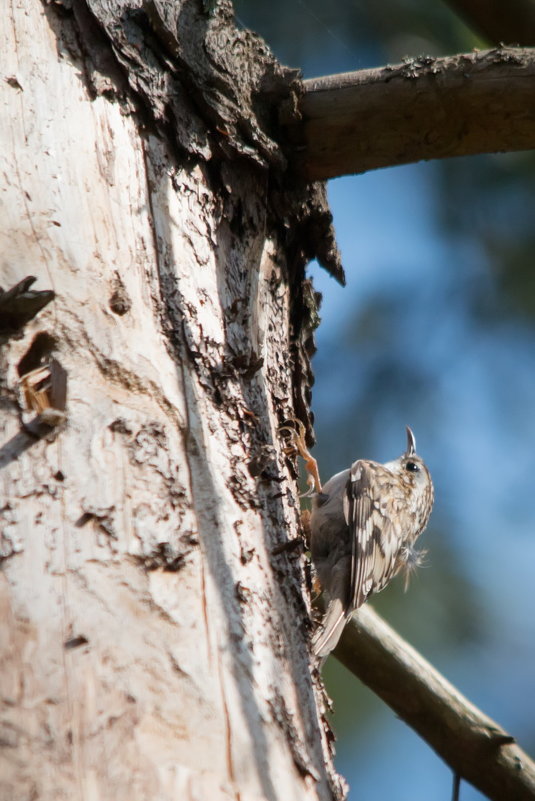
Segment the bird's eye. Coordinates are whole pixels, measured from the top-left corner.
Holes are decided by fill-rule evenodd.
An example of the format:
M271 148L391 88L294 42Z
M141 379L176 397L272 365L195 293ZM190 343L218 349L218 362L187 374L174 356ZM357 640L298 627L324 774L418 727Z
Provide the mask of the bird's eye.
M419 472L420 470L420 466L416 463L412 461L410 461L406 463L406 469L411 472Z

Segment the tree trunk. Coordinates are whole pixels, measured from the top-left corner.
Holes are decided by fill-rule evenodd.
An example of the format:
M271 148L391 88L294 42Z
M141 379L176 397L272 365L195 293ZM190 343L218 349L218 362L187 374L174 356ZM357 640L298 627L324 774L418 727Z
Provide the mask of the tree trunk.
M314 304L303 278L305 260L317 253L341 277L321 188L293 186L277 136L277 110L282 103L293 104L299 88L294 76L277 65L263 44L249 33L236 31L227 2L66 2L48 6L29 0L23 5L9 0L0 34L3 118L0 149L3 207L0 282L4 290L33 273L41 290L54 290L56 297L27 324L3 332L0 367L1 428L0 593L2 620L0 797L4 799L164 800L191 799L332 799L343 794L333 769L316 674L310 668L307 644L310 612L294 473L282 454L277 427L295 413L306 420ZM66 376L67 403L53 387Z

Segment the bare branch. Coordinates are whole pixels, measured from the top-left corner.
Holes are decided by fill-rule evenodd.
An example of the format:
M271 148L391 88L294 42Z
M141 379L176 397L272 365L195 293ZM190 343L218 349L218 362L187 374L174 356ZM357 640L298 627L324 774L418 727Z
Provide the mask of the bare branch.
M303 118L299 125L289 126L290 133L296 144L296 167L309 180L323 179L422 160L482 153L531 149L535 147L535 107L532 102L535 74L535 51L528 49L503 48L484 52L463 54L441 59L421 58L396 66L329 76L305 81L305 91L300 108Z
M337 658L380 697L436 751L456 773L471 783L491 799L498 801L513 798L517 801L532 801L535 797L535 764L515 743L512 737L471 703L368 606L363 606L345 630L344 635L335 652Z

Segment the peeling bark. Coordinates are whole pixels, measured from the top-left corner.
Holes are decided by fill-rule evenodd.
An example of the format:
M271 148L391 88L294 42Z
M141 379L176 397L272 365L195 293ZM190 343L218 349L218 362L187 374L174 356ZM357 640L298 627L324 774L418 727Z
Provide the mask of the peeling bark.
M35 0L23 8L10 2L1 31L3 123L0 152L3 198L1 286L10 287L32 273L56 298L3 345L0 354L0 476L0 599L2 618L0 797L24 799L329 799L343 796L318 708L323 705L308 657L309 607L303 550L279 547L298 536L295 475L281 452L277 426L297 412L307 420L314 312L303 276L305 260L316 254L342 280L322 186L298 187L286 175L286 157L273 134L279 103L291 103L300 88L254 36L234 30L229 5L191 2L74 3L45 7ZM33 370L51 371L54 363L66 373L65 415L32 432L25 417L40 416L20 387ZM51 405L47 386L33 387Z

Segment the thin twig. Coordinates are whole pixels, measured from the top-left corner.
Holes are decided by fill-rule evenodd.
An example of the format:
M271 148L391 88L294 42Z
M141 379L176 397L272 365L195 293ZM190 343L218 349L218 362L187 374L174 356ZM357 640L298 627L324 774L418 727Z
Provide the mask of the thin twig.
M453 776L452 797L452 801L459 801L460 793L460 788L461 778L458 773L454 773Z

